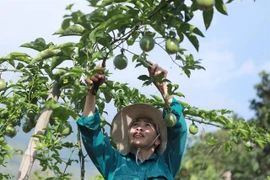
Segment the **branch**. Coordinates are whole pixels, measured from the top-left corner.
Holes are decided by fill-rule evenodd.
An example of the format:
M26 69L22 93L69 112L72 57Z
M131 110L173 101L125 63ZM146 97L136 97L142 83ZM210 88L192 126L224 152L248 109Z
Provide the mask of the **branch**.
M177 63L166 50L164 47L162 47L159 43L155 43L166 52L168 53L166 54L168 54L170 58L173 62L174 63L180 68L182 68L182 66Z
M128 39L132 34L134 32L140 28L143 23L143 19L142 21L138 23L126 33L121 36L120 38L116 39L115 39L110 43L111 45L117 43L118 41L122 41L119 43L107 53L103 60L102 65L102 67L105 67L106 65L106 61L109 54L111 52L118 47ZM170 0L164 3L166 4L161 7L161 8L154 12L150 15L144 20L148 20L151 19L154 15L158 13L174 0ZM102 51L106 48L104 47L100 50ZM115 33L112 30L113 34ZM179 66L178 63L177 65Z
M199 120L195 118L190 116L186 116L185 119L186 119L197 122L201 124L201 123L214 126L221 128L223 128L223 126L213 123L202 120L204 119Z
M5 68L4 69L0 69L1 74L3 72L24 72L21 70L13 69L9 69Z

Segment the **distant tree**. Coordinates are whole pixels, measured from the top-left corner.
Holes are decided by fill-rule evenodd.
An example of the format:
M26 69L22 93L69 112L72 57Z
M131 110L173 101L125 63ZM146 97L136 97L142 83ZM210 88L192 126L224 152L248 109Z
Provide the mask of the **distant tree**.
M251 102L250 108L256 112L255 117L254 119L250 120L250 123L255 125L258 127L256 128L261 128L270 132L270 76L268 72L262 71L260 74L261 80L260 84L255 85L255 89L257 90L257 94L258 98L254 98ZM270 176L270 156L269 158L270 150L270 143L269 143L265 145L263 150L259 152L257 158L256 158L260 168L258 169L257 173L258 175L262 174L266 174ZM269 139L270 137L265 137L266 139L268 138Z
M264 180L270 177L270 148L269 143L265 145L263 149L261 148L250 140L243 139L238 137L234 130L227 134L227 131L221 130L213 133L204 133L197 137L193 137L190 145L187 150L183 164L182 169L180 170L176 179L186 180L205 179L209 180L214 179L224 179L224 175L226 172L230 172L232 180ZM251 101L250 108L256 112L255 117L247 122L258 130L262 129L269 132L270 118L270 85L269 74L265 72L260 72L261 82L254 86L257 91L257 98L255 98ZM244 121L236 113L232 117L233 121L238 122ZM229 147L231 152L225 150ZM266 134L264 138L269 139ZM228 142L233 142L230 146ZM225 148L221 147L225 146Z

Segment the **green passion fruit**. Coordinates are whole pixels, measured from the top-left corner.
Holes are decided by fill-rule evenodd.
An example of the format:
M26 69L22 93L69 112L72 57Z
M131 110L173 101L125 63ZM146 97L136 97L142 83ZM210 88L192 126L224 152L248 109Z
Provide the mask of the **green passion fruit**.
M64 124L63 122L60 126L60 131L61 135L66 136L70 135L72 131L72 127L70 123L66 122Z
M14 138L12 137L16 136L17 133L15 128L11 126L7 126L6 129L6 130L5 134L9 137Z
M0 90L4 90L5 89L7 85L5 80L4 79L0 79Z
M5 137L4 136L0 136L0 144L4 142L5 141Z
M174 54L178 52L179 50L179 42L175 39L167 39L165 45L166 52L169 54Z
M22 128L23 132L27 133L31 131L32 129L31 123L30 125L28 121L27 121L23 124Z
M176 116L172 113L170 112L166 114L164 118L164 121L167 127L173 127L176 123L177 119Z
M215 0L196 0L197 7L201 10L204 11L208 11L212 9L215 4Z
M194 123L190 125L189 128L189 132L194 135L198 133L198 128Z
M247 148L251 148L252 146L252 145L251 141L247 141L245 144L246 149Z
M113 63L115 67L116 68L120 70L125 69L127 67L128 61L126 56L122 54L118 54L120 55L117 55L114 59Z
M154 48L155 44L155 39L154 41L153 37L149 36L143 36L140 41L140 47L143 51L148 52L152 50Z

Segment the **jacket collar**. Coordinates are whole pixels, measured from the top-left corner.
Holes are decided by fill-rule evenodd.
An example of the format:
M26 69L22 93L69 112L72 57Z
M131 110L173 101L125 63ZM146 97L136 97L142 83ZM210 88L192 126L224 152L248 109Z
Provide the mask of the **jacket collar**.
M122 156L127 157L128 157L135 160L136 159L136 155L132 152L128 152L130 153L120 153ZM157 160L158 158L159 157L157 153L153 153L147 160Z

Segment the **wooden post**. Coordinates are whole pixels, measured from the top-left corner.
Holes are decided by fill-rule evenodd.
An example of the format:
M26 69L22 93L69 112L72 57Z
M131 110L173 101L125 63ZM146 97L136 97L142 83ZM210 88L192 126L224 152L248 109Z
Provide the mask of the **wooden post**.
M226 180L231 180L231 175L232 175L231 171L226 171L223 175L223 179Z
M28 146L28 147L25 152L21 163L17 177L18 180L28 180L31 172L32 167L34 163L36 155L36 145L34 141L39 139L35 137L31 136ZM48 108L43 111L40 116L35 127L33 135L34 134L44 134L46 128L49 122L49 120L53 110ZM47 100L53 99L57 102L60 95L60 87L58 83L55 83L49 93Z

